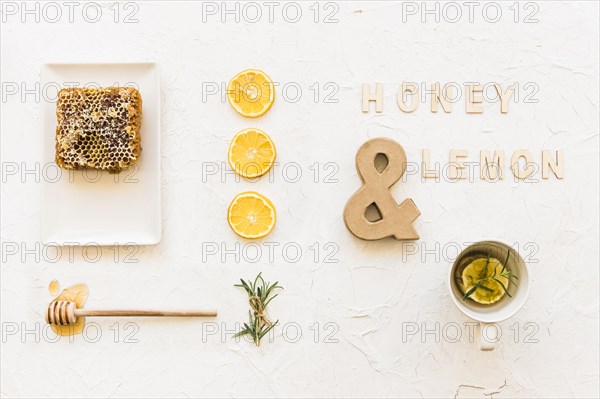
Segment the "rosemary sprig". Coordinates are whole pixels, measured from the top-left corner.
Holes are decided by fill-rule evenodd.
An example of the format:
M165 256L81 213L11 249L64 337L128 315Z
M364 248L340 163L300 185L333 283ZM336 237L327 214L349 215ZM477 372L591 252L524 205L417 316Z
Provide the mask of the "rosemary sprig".
M494 291L482 284L487 281L493 280L500 284L505 293L510 297L513 297L503 282L497 277L504 277L511 283L518 287L515 281L519 278L509 270L506 270L510 255L510 250L509 250L500 273L498 274L495 266L494 269L493 276L487 277L488 269L491 255L488 253L485 265L480 274L479 278L476 282L469 276L474 284L463 296L463 300L465 300L471 296L477 289L482 289L490 292Z
M240 279L241 284L236 284L233 286L244 288L248 294L251 310L249 310L249 319L248 323L244 323L244 328L233 337L240 337L245 335L249 335L258 347L260 344L260 340L274 328L278 324L278 320L273 323L266 317L266 306L279 294L271 295L275 289L284 287L279 286L277 282L271 284L265 281L260 272L252 283L250 280L246 281Z
M490 256L489 252L486 259L486 263L479 276L480 280L486 277L490 260Z

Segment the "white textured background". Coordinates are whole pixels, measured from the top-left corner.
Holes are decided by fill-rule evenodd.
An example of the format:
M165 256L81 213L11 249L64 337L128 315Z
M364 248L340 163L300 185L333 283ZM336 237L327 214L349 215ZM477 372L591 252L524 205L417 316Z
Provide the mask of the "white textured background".
M1 27L1 75L3 90L1 125L2 184L1 367L2 396L362 396L453 397L598 397L599 254L598 249L598 2L538 2L537 24L521 22L532 9L520 4L520 23L513 22L512 2L502 3L503 15L499 23L485 22L479 5L470 24L465 13L458 24L411 16L403 23L400 2L339 2L338 23L314 23L311 2L302 3L303 15L298 24L284 21L279 4L271 24L262 3L263 19L259 24L211 16L203 23L201 2L141 2L134 23L122 23L132 8L122 10L115 23L114 7L106 3L99 23L85 22L80 4L71 23L66 12L59 23L7 15ZM134 264L124 261L131 248L116 249L105 247L98 263L87 262L79 248L51 263L52 251L39 248L40 185L34 175L20 173L40 160L40 136L55 133L41 130L39 99L30 94L21 99L22 88L35 88L43 62L154 61L160 63L163 95L162 158L163 237L160 245L138 249ZM352 238L340 218L344 204L360 183L353 165L356 150L368 137L391 136L404 146L410 161L419 162L422 147L431 148L433 160L444 163L449 149L468 149L471 162L477 162L479 149L529 149L538 163L543 149L564 149L565 179L516 184L510 175L502 183L423 181L412 175L393 189L398 200L411 195L423 214L415 224L421 236L415 256L395 240L369 243ZM91 291L87 306L174 307L206 305L219 307L218 327L232 329L246 317L246 294L232 286L239 277L251 277L261 270L269 280L278 279L286 289L271 305L271 316L302 330L302 337L294 344L295 328L278 328L273 342L260 347L204 334L199 320L138 320L137 343L123 343L125 328L121 319L117 344L112 320L95 320L103 331L98 343L89 343L82 336L50 344L41 313L50 298L46 288L51 279L59 279L63 286L84 281ZM527 247L533 280L530 300L514 319L501 323L503 336L495 352L480 352L464 331L459 343L420 332L403 340L403 325L442 331L446 324L468 322L448 298L447 271L455 252L447 243L461 243L492 237ZM461 100L450 114L431 114L427 102L411 115L401 113L395 103L395 91L402 81L531 83L537 85L536 102L524 102L524 89L506 116L498 113L499 104L487 104L483 115L467 115ZM202 177L202 162L222 164L232 134L248 126L261 127L274 138L279 163L296 162L304 173L298 183L282 177L281 166L271 181L237 182L231 175ZM225 220L226 207L237 192L254 188L272 198L278 209L277 229L259 244L264 254L256 261L203 255L203 243L221 243L229 249L246 244L231 232ZM280 92L272 111L258 120L243 119L216 95L202 101L202 82L227 82L236 72L249 67L262 68L281 84L296 82L304 94L298 102L286 101ZM360 112L360 83L384 82L386 100L382 116ZM327 81L339 85L338 103L316 102L310 88L316 81L321 89ZM337 163L337 183L315 182L311 164ZM285 243L298 243L303 254L295 264L281 254ZM338 263L324 263L326 243L339 246ZM6 82L21 86L19 94L6 96ZM11 242L22 247L14 256L4 251ZM270 260L267 243L280 243ZM20 169L15 176L5 171L16 162ZM318 260L309 248L315 241L320 249ZM320 335L315 343L314 323L319 323ZM535 331L534 342L525 342L527 334ZM325 342L329 332L337 342Z

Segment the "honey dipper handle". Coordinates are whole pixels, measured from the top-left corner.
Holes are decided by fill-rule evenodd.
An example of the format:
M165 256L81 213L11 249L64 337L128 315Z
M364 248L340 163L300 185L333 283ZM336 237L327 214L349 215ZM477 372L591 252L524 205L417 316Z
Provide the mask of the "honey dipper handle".
M75 317L84 316L100 316L119 317L123 316L130 317L213 317L217 316L217 310L185 311L170 311L148 310L99 310L75 309Z

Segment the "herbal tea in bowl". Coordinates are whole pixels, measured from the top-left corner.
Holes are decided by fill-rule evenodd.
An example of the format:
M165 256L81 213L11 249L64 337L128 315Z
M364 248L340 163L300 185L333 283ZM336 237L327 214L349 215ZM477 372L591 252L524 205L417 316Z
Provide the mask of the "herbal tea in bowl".
M516 251L506 244L496 241L482 241L469 246L461 252L450 269L449 278L449 284L451 297L458 308L467 316L480 322L480 350L493 350L498 337L498 327L494 324L512 317L525 304L529 291L529 276L527 265Z

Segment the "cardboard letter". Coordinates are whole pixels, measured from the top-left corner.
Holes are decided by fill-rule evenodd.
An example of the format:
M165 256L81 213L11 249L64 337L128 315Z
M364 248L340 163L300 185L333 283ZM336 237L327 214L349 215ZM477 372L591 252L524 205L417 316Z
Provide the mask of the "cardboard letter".
M437 168L433 169L430 169L430 153L429 149L423 148L422 151L422 177L426 179L429 178L436 178L436 180L439 176L439 172Z
M465 168L464 162L459 160L459 158L464 158L468 156L468 150L449 150L449 178L457 180L460 179L466 179L466 174L462 172Z
M437 81L436 83L432 84L432 89L431 112L437 113L438 109L438 102L440 103L445 113L450 113L452 110L452 102L448 99L452 97L452 92L453 86L446 84L444 86L443 95L440 90L440 85Z
M411 113L417 109L419 101L418 94L418 86L414 83L403 83L401 89L397 95L397 102L399 107L403 112L407 113ZM404 99L404 93L409 91L412 98L412 101L410 105L405 104Z
M551 169L555 176L559 179L564 179L564 168L563 155L562 150L555 150L556 158L556 162L552 162L551 152L548 150L542 150L542 178L546 180L549 176L549 169Z
M467 84L466 87L467 88L466 93L466 113L482 113L483 109L482 104L483 100L482 96L483 92L483 86L479 85L471 84Z
M515 85L508 86L505 92L503 92L501 86L498 84L494 84L494 88L495 87L501 102L501 113L508 113L508 103L511 97L513 96L515 88Z
M490 161L490 156L489 151L485 150L480 150L480 179L489 181L496 180L502 180L504 176L503 177L504 159L504 150L495 150L493 160Z
M525 150L518 150L513 153L511 160L511 169L514 175L517 179L522 180L526 179L532 175L534 171L532 157L529 151ZM521 171L519 163L520 158L524 158L526 163L525 164L525 168Z
M374 100L376 107L376 113L382 113L383 103L383 86L380 82L375 84L375 93L371 93L370 86L367 82L362 85L362 112L367 113L369 112L369 103Z

